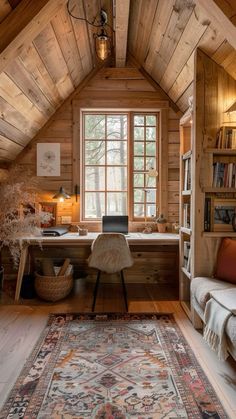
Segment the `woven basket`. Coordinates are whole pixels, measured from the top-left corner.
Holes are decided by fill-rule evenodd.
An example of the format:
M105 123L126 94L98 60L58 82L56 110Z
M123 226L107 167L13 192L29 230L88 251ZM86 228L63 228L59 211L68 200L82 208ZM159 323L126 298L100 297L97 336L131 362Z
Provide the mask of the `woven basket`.
M39 297L47 301L54 302L64 298L71 292L73 285L73 281L72 268L69 274L62 276L43 276L36 273L35 276L35 289Z

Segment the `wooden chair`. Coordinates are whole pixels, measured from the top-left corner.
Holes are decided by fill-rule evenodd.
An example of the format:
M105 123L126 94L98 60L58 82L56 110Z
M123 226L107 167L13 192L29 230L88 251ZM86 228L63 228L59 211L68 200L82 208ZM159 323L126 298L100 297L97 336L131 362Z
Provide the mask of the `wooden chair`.
M92 311L94 311L101 272L111 273L115 273L120 272L123 289L126 311L128 311L127 294L124 277L123 269L129 267L133 265L133 258L132 258L128 243L124 235L119 233L101 233L94 241L91 248L91 254L88 260L88 266L98 269L97 277L95 286L94 291L94 295L92 307Z

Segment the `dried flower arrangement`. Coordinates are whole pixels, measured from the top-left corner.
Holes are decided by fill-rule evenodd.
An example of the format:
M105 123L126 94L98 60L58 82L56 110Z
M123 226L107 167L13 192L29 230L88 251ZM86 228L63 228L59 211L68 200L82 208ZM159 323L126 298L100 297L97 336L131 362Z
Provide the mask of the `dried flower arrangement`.
M8 248L13 259L14 265L18 265L22 243L21 238L26 236L35 235L39 237L39 243L41 235L39 226L41 221L49 218L52 214L40 213L34 210L37 200L37 178L28 172L20 166L15 166L2 176L0 180L0 253L3 246Z

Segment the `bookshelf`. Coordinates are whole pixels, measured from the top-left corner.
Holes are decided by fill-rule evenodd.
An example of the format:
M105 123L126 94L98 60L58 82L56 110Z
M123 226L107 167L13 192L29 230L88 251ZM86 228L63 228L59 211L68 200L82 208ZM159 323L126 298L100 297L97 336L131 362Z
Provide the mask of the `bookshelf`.
M236 91L236 81L223 69L200 50L198 49L195 57L194 80L193 132L194 138L192 150L192 196L191 255L191 277L213 277L219 247L223 237L229 237L236 238L236 234L231 223L231 219L236 207L236 112L229 113L225 111L235 99ZM192 320L195 325L195 313L192 311Z
M180 225L179 264L180 268L179 275L179 288L180 302L188 317L191 317L190 296L191 269L192 235L192 177L193 169L192 165L193 159L193 137L192 114L191 110L188 110L183 116L180 121Z
M200 327L199 318L191 307L190 287L192 278L199 277L212 277L214 271L218 250L223 237L231 237L236 239L236 234L231 223L231 218L236 206L236 112L229 114L225 111L229 103L235 100L236 90L236 81L230 76L217 64L206 55L198 49L195 56L194 77L194 96L192 101L192 111L187 111L180 121L180 234L179 265L180 303L195 327Z

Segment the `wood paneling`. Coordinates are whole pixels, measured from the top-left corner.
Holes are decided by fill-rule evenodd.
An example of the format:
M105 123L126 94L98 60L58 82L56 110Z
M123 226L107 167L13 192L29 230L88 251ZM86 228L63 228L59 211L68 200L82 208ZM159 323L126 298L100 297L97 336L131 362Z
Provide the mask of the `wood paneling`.
M138 107L144 109L163 108L162 133L162 146L160 150L163 156L161 173L164 192L160 191L160 198L162 209L168 217L169 222L178 221L178 212L174 206L178 201L178 172L179 156L178 152L179 136L179 115L169 107L165 94L163 100L160 87L156 93L153 87L136 68L120 69L106 68L98 71L91 79L75 92L73 96L73 102L67 100L35 138L26 148L17 160L18 163L25 164L35 172L36 154L36 143L41 142L59 142L61 146L61 177L40 178L40 185L43 194L47 193L49 200L62 184L68 193L73 193L75 185L80 183L80 110L82 106L94 108L108 108L112 100L112 108L124 108L134 109ZM75 202L74 193L71 201L65 202L61 215L71 215L74 222L79 221L79 203ZM130 91L128 86L136 86L138 80L142 81L142 92L134 89ZM111 97L111 86L117 83L123 86L122 90L114 89ZM168 184L174 180L171 186L171 194L168 195ZM105 91L101 91L100 84L103 80ZM168 211L169 198L171 207Z
M234 9L230 3L223 0L209 1L167 0L152 1L140 0L131 4L131 15L129 31L129 50L135 58L177 105L184 112L188 107L188 99L193 90L194 62L194 54L197 47L199 47L210 56L217 55L218 62L235 78L236 67L235 50L236 29L233 23L235 13ZM223 47L228 41L232 45L228 49ZM224 58L219 59L224 49ZM149 18L144 19L145 15Z
M202 189L205 181L210 177L210 173L212 169L209 164L209 155L203 152L202 146L205 134L215 138L218 129L224 123L236 124L236 120L235 113L229 114L225 113L226 109L232 104L236 97L236 81L222 68L201 51L198 51L196 58L196 86L195 90L196 94L195 111L195 138L198 140L195 142L196 160L195 177L201 181L195 181L195 191L193 203L194 207L194 223L193 227L194 231L194 269L193 276L211 276L213 272L216 259L217 251L220 242L220 238L207 238L202 236L204 215L204 201L205 195Z
M125 65L127 30L129 59L134 68L113 68L112 73L105 69L103 73L99 73L100 84L96 78L87 85L83 106L105 106L114 107L116 101L112 97L120 97L119 106L131 107L137 91L140 92L136 106L143 107L148 106L148 100L153 100L153 106L159 107L163 105L158 99L172 101L172 107L177 113L179 108L183 113L188 107L188 100L193 92L194 59L195 49L199 47L225 69L232 77L236 78L235 28L236 18L234 2L226 0L152 0L118 1L112 12L112 0L102 0L99 4L98 0L70 0L70 9L75 16L98 22L100 6L107 11L109 25L115 25L116 44L113 53L113 58L105 63L105 67L115 63L115 54L117 66ZM0 0L0 73L0 95L4 101L4 119L0 114L0 126L4 126L1 132L9 141L19 142L18 133L22 131L27 133L24 139L19 139L25 147L28 143L76 88L84 81L92 69L100 66L95 53L93 36L98 30L84 21L72 18L68 13L65 0L23 0L17 4L19 0ZM12 155L8 160L6 149L1 158L1 163L12 161ZM92 96L95 89L97 101ZM150 97L145 94L150 91ZM164 98L163 91L167 94Z

